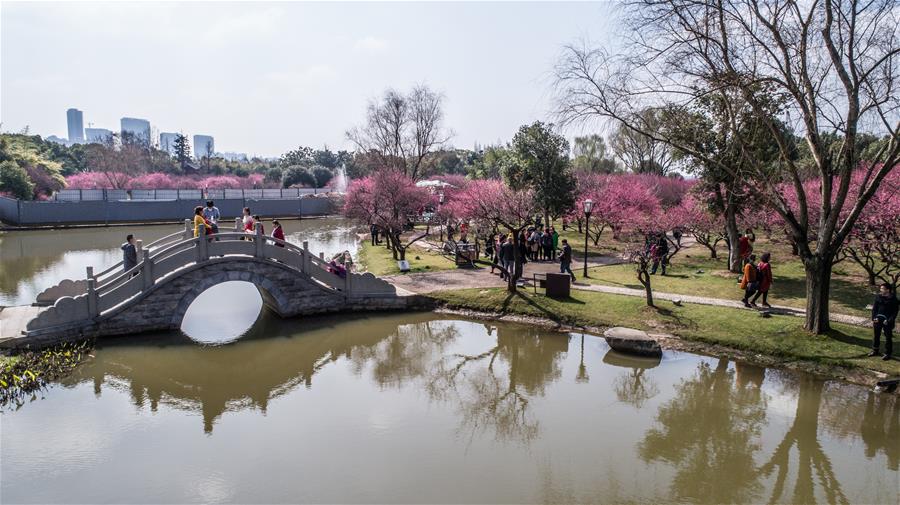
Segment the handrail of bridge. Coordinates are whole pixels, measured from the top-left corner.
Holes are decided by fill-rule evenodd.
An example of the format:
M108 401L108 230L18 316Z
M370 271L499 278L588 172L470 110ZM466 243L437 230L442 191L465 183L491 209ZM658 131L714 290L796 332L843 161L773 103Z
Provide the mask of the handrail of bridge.
M95 278L87 279L87 292L74 297L62 297L49 309L28 324L28 331L59 327L79 322L89 322L113 312L148 289L184 268L204 263L212 257L251 257L266 261L306 274L311 281L324 289L338 292L346 298L352 296L380 296L397 294L393 287L369 274L348 273L342 277L328 271L329 263L310 253L307 241L301 248L286 241L263 235L261 225L257 225L256 233L232 232L188 238L167 244L162 244L154 250L145 249L138 265L109 278L99 286Z

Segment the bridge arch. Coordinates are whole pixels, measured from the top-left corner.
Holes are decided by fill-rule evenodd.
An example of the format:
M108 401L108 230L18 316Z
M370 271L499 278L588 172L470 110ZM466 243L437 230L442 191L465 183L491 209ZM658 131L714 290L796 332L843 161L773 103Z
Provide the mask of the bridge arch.
M199 296L208 289L225 282L234 281L244 281L253 284L258 290L263 301L263 305L282 317L289 313L290 300L285 291L281 288L266 275L255 272L240 272L236 275L230 271L219 271L203 278L200 282L184 293L171 317L171 326L180 327L188 309Z

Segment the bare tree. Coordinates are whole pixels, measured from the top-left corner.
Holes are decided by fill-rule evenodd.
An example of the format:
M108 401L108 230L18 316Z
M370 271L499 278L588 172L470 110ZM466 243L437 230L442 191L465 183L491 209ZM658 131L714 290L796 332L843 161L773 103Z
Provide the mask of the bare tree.
M347 131L347 138L357 146L358 151L376 155L381 166L402 172L415 180L420 176L423 162L428 155L443 146L449 140L451 133L443 127L443 96L424 85L415 86L406 96L393 89L387 89L381 99L370 101L367 108L365 124Z
M762 190L761 195L786 224L805 267L807 291L806 329L821 334L830 328L828 304L832 264L865 205L900 158L900 96L895 89L900 75L898 16L895 0L815 0L807 3L788 0L635 0L623 8L631 35L626 52L614 55L598 49L570 47L557 68L561 116L568 121L612 120L637 133L643 133L713 165L716 160L652 131L638 113L648 107L688 106L710 89L736 92L763 118L773 143L779 147L779 170L772 172L761 163L744 175ZM862 128L886 136L888 141L863 162L856 142ZM808 167L798 162L791 129L802 135L810 152ZM807 194L803 184L812 174L821 181L814 194ZM777 115L767 113L773 95L783 101ZM851 190L851 178L858 169L862 183ZM798 195L794 204L789 201L785 185Z
M635 173L644 173L666 176L673 165L672 146L655 138L632 129L620 124L610 137L611 149L614 155L621 160L625 167ZM662 111L651 109L647 109L639 113L646 127L657 134L664 120Z

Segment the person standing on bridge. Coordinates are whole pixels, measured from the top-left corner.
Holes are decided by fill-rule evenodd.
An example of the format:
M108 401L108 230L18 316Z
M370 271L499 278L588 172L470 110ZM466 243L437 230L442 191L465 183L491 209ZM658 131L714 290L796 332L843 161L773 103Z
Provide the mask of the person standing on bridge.
M245 207L243 210L242 223L244 232L249 234L255 233L255 223L254 219L251 214L251 211L249 207Z
M272 224L273 224L272 237L279 240L283 242L285 240L285 236L282 227L280 223L277 219L273 219ZM275 242L275 246L280 247L285 247L284 243Z
M203 207L197 206L194 211L194 237L199 237L200 227L204 227L205 234L209 235L212 231L212 228L203 216Z
M127 234L126 241L121 247L123 254L123 269L127 272L137 265L137 253L133 234Z
M215 206L213 200L209 200L206 202L206 206L203 210L203 216L211 226L213 233L218 233L218 222L220 218L220 213L219 209Z

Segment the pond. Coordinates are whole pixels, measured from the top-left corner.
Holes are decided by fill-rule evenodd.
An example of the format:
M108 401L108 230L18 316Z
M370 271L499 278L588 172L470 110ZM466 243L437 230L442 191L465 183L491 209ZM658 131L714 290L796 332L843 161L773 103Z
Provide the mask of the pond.
M685 353L666 352L661 360L633 359L611 351L602 338L523 325L492 323L427 313L367 315L281 320L263 308L257 289L249 283L229 282L208 289L190 306L181 331L105 339L75 374L21 406L0 412L0 502L57 503L319 502L323 503L400 502L522 503L552 502L742 502L897 503L900 484L900 404L894 395L877 395L854 385ZM82 276L86 265L103 266L119 261L123 235L133 232L147 242L173 232L173 225L0 233L0 304L30 303L36 294L64 277ZM286 221L289 242L309 241L313 252L356 251L356 229L345 219Z
M229 345L201 346L177 332L106 340L69 379L16 410L3 412L0 439L0 497L4 503L203 502L436 503L691 502L897 503L900 480L900 404L893 395L876 395L858 386L670 350L657 360L630 358L610 350L602 338L578 333L558 333L528 325L492 323L424 313L281 320L265 311L242 339Z

